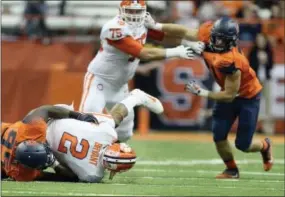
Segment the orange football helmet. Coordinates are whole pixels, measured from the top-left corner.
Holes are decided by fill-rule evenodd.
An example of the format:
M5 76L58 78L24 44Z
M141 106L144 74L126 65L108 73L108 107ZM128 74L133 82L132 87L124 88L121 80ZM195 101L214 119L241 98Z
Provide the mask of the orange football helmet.
M146 14L146 4L144 0L123 0L120 5L120 15L125 22L129 25L136 28L136 27L140 27L144 22Z
M103 156L103 166L107 169L111 171L110 175L110 179L112 179L115 174L119 172L124 172L130 170L134 165L136 161L136 154L129 146L124 143L115 143L107 148Z

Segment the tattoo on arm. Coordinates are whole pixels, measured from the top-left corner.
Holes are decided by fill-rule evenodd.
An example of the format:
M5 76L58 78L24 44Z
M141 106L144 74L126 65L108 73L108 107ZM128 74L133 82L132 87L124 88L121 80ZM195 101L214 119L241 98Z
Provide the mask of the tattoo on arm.
M112 109L110 113L114 120L117 128L118 125L119 127L119 125L128 114L128 109L123 104L119 103L120 104L116 104Z

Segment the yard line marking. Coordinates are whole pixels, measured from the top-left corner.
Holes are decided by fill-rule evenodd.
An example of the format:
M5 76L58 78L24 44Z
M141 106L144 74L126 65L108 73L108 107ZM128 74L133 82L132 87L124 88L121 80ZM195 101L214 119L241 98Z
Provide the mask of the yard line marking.
M26 194L39 194L48 195L46 194L52 195L62 195L62 194L66 195L83 196L146 196L144 195L135 195L127 194L122 195L110 194L105 194L89 193L77 193L67 192L69 193L61 192L48 192L32 191L28 191L30 190L24 191L18 191L2 190L2 193L9 193ZM160 196L158 195L146 195L149 196Z
M209 187L225 189L235 189L252 190L271 190L275 191L276 190L280 191L285 191L284 189L271 188L267 188L253 187L246 188L242 186L243 187L228 186L210 185L175 185L167 184L167 188L168 187L186 188L193 187L193 188L204 187L202 188ZM152 185L146 184L137 183L139 184L130 183L132 184L114 183L116 184L109 184L112 185L124 186L133 185L138 185L150 187L165 187L166 185L164 184L150 184Z
M139 169L136 168L131 170L132 171L151 172L171 172L169 171L175 172L179 172L183 173L187 172L194 173L192 172L201 173L211 173L215 174L217 173L221 173L221 171L203 170L185 170L167 169L147 169L149 168ZM243 171L239 173L241 174L256 175L273 176L283 176L284 178L284 173L278 173L262 172L244 171Z
M136 165L143 165L162 166L177 165L182 166L201 165L201 164L210 165L218 165L223 164L223 161L220 159L210 159L208 160L183 160L185 161L179 160L163 160L165 161L157 160L138 160L136 163ZM236 160L237 164L262 164L262 161L260 160ZM284 159L275 159L274 162L274 164L280 165L284 165Z
M162 177L157 176L151 177L153 176L119 176L115 178L120 178L139 179L171 179L188 180L209 180L209 178L199 177L166 177L160 176ZM242 181L254 182L267 183L267 182L274 183L284 183L284 180L257 180L253 179L249 180L245 179L242 179ZM225 180L221 179L217 181L240 181L240 179L229 179Z

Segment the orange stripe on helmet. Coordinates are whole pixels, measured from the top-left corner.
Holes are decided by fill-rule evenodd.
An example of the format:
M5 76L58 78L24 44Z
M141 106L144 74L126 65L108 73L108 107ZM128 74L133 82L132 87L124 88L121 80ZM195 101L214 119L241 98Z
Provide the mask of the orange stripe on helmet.
M142 6L146 6L145 1L143 0L123 0L120 5L121 7L126 6L130 6L135 3L138 3Z

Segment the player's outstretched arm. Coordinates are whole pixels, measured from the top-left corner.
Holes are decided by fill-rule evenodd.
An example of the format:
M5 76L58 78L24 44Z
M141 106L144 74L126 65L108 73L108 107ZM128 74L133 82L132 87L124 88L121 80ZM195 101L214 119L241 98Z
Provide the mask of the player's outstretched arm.
M113 40L107 39L108 43L114 47L125 53L130 55L130 57L129 62L134 61L134 58L137 58L141 60L148 61L156 60L160 60L168 58L173 58L175 57L189 59L194 59L195 55L191 47L187 47L181 46L173 48L164 49L160 48L153 48L145 47L129 36L128 36L118 40Z
M145 22L145 26L150 29L161 31L165 33L166 33L167 36L179 38L192 41L198 41L198 29L190 29L182 25L178 24L174 24L158 23L154 21L154 20L149 13L146 16Z
M210 99L222 102L232 102L237 95L240 87L241 75L241 73L238 69L235 73L227 75L225 81L225 89L222 91L218 92L214 92L206 90L202 88L197 84L196 85L195 81L190 81L185 87L186 91L190 92L199 96L205 97Z
M93 115L85 114L66 109L62 107L55 106L49 105L45 105L43 106L42 106L33 110L27 115L25 117L23 120L24 123L29 123L38 118L42 118L46 123L49 119L59 119L70 118L84 121L91 122L95 122L97 121L95 117Z
M199 41L198 36L198 29L190 29L182 25L176 24L168 24L156 23L153 19L150 14L147 14L146 17L145 22L145 26L149 29L154 30L157 32L162 32L164 33L164 37L162 41L165 44L169 44L182 45L190 47L198 54L202 53L205 47L204 43Z

